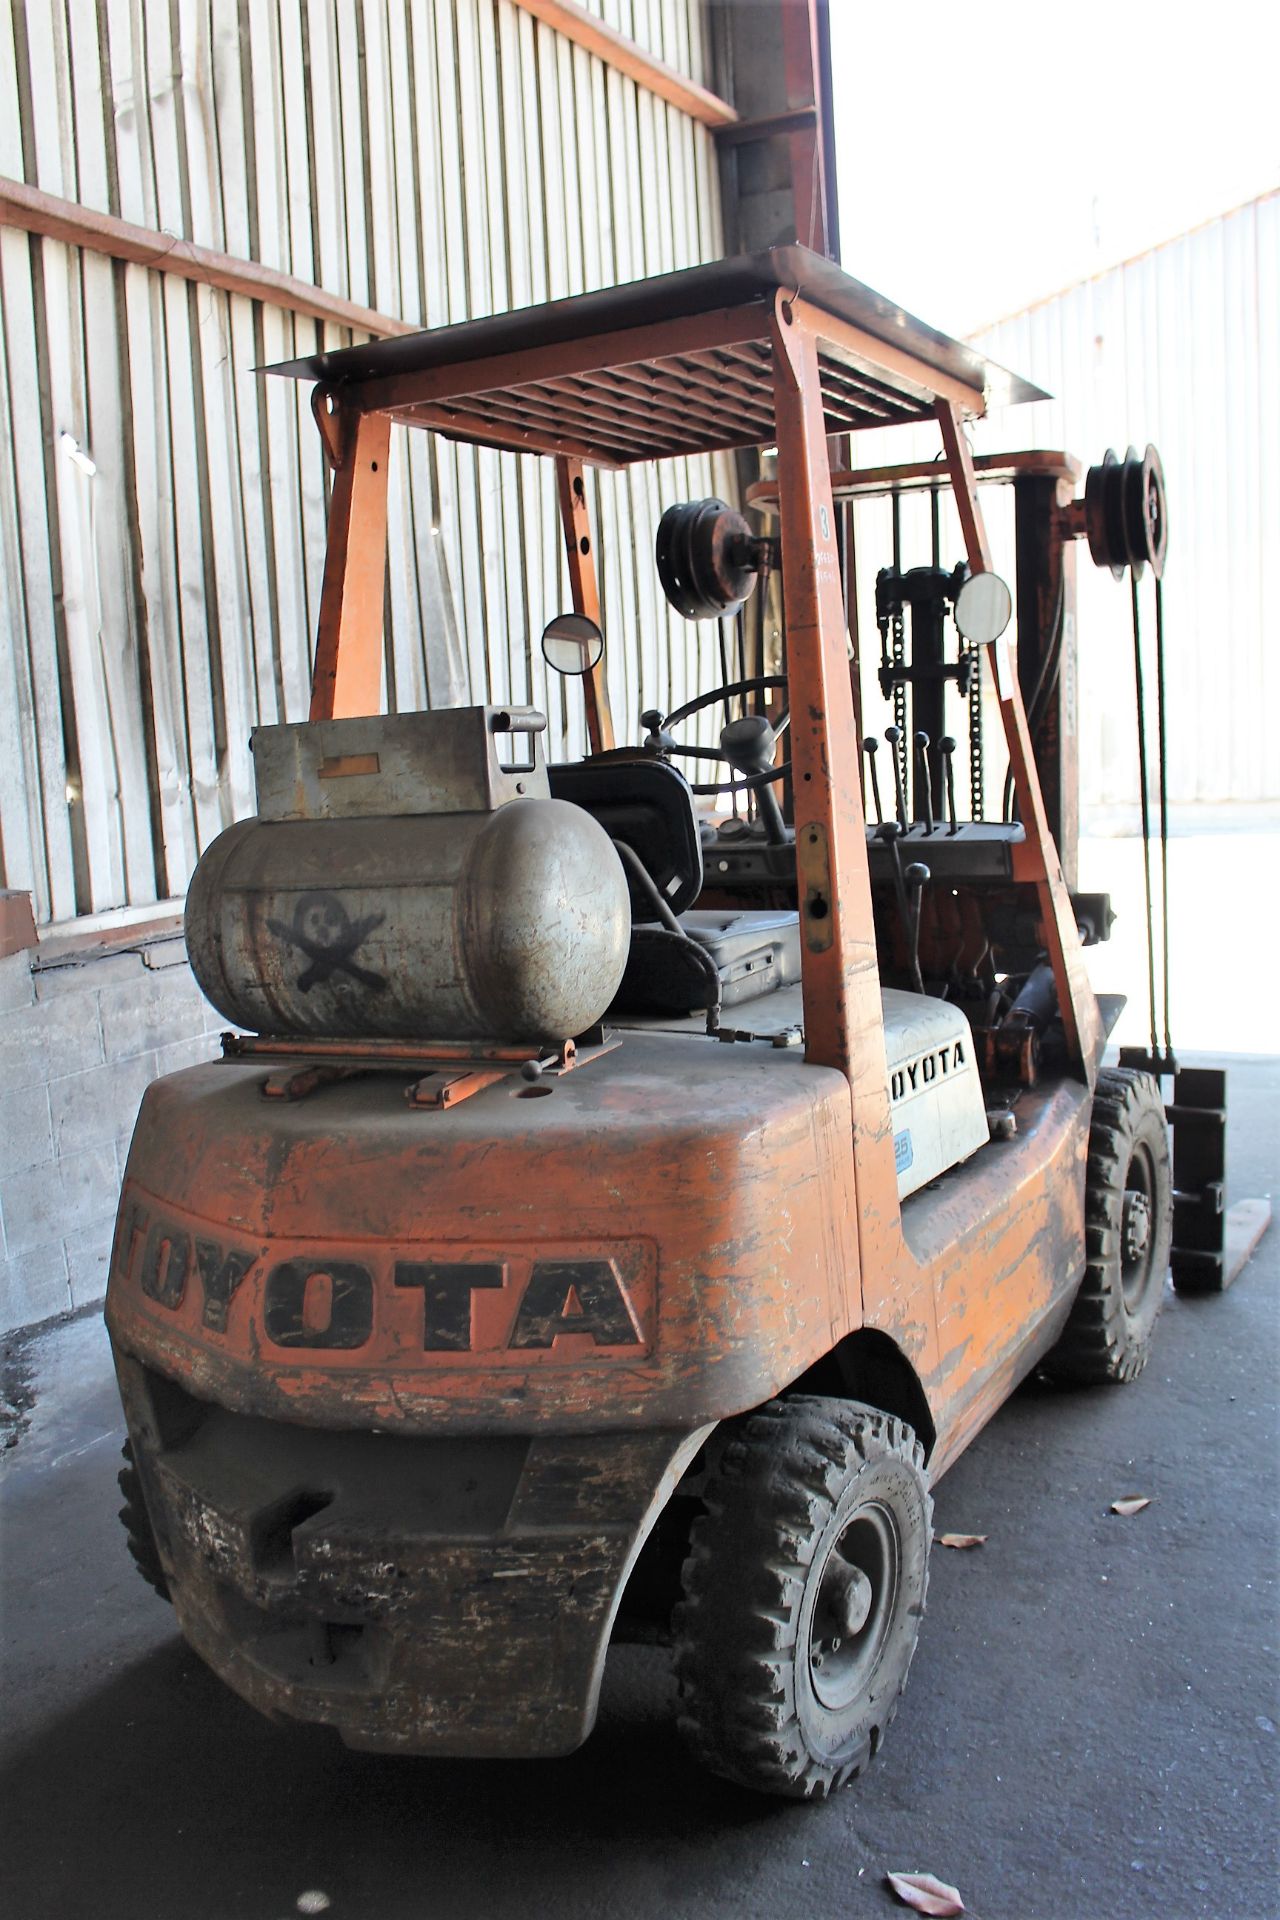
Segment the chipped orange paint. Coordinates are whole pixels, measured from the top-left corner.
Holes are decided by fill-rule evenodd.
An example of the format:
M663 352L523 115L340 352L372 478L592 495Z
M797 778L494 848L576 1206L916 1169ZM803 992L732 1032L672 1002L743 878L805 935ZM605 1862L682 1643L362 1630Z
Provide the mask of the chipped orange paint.
M557 494L574 611L601 625L601 610L593 542L582 461L564 455L556 457ZM616 743L609 697L606 662L603 656L583 679L589 749L592 754L613 749Z
M500 1083L453 1110L413 1112L403 1102L403 1073L380 1072L293 1104L263 1101L260 1067L227 1061L189 1070L150 1089L130 1156L107 1309L113 1340L198 1395L236 1410L332 1427L393 1426L404 1432L486 1433L681 1426L726 1417L765 1400L864 1323L890 1333L918 1367L937 1427L939 1471L1007 1393L1016 1369L1055 1333L1080 1271L1082 1172L1089 1106L1082 1087L1027 1098L1023 1132L964 1182L919 1197L893 1270L858 1269L857 1224L880 1241L899 1223L859 1216L848 1086L842 1075L776 1052L635 1032L589 1072L564 1077L548 1097L528 1102ZM636 1337L612 1344L569 1329L536 1353L507 1344L531 1259L614 1260ZM275 1267L296 1260L363 1265L372 1279L369 1337L337 1351L276 1346L264 1324L264 1289ZM474 1293L466 1352L425 1352L421 1296L394 1284L396 1263L508 1263L502 1286ZM198 1244L247 1257L222 1327L208 1325ZM144 1292L141 1273L153 1233L186 1248L167 1303ZM701 1048L698 1112L686 1097L690 1046Z

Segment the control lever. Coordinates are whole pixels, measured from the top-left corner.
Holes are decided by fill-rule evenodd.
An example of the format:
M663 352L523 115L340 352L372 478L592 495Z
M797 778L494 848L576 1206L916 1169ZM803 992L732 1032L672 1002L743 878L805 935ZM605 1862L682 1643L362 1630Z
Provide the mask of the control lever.
M640 717L641 725L646 731L647 736L643 743L645 750L656 755L669 753L675 750L677 744L672 734L663 728L664 716L660 710L653 709L642 712Z
M907 889L907 874L922 874L928 879L928 869L915 862L904 872L898 841L903 830L899 822L893 821L882 824L877 830L876 838L888 847L892 866L896 898L910 954L910 968L912 980L918 992L923 993L923 986L918 963L918 909L915 915L915 936L912 935L913 911Z
M953 757L957 743L953 737L945 735L939 740L938 749L941 756L945 777L946 794L949 823L948 833L954 835L959 831L956 811Z
M923 983L919 963L919 947L921 915L924 889L931 879L930 868L923 863L913 861L905 870L905 883L911 894L911 915L908 931L911 975L917 992L923 993Z
M920 730L914 735L915 755L915 783L917 803L924 823L926 836L932 835L935 826L933 810L931 775L928 758L930 742L927 732Z
M895 781L896 808L898 824L902 832L906 832L908 826L906 797L904 787L899 745L903 738L902 730L892 724L885 732L884 738L891 748Z
M883 824L883 814L876 761L879 743L873 734L865 738L862 744L863 752L867 757L871 790L875 808L877 825Z

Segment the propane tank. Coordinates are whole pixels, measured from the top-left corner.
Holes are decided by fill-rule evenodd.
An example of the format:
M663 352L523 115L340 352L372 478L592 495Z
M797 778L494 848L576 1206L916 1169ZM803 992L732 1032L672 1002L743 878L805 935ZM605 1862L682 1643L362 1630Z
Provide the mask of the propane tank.
M620 985L630 938L629 894L621 862L606 833L584 809L551 798L537 737L546 720L532 710L483 708L257 729L252 738L259 812L222 833L200 859L186 900L186 937L192 968L204 993L232 1023L266 1035L390 1037L499 1043L560 1042L599 1021ZM502 766L496 753L499 737L525 738L527 766Z

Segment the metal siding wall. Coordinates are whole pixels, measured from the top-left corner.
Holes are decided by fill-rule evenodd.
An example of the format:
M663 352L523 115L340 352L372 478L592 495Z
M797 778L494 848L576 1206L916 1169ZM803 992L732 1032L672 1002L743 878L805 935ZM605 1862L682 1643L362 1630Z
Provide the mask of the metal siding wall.
M327 477L304 386L254 377L252 367L352 341L350 331L3 228L0 266L0 883L32 890L41 922L182 893L198 851L253 804L248 735L255 724L305 717L324 543ZM716 258L723 249L711 134L504 0L176 1L168 7L139 0L55 1L9 11L0 29L0 171L87 205L267 264L383 310L433 326ZM537 636L569 598L550 462L468 448L416 432L396 436L390 503L387 704L397 710L478 700L530 700L548 710L553 756L586 746L577 688L546 680ZM592 490L613 700L621 738L636 737L643 705L675 706L718 672L712 635L678 620L661 599L651 558L658 516L669 501L733 488L732 461L698 459L596 478ZM595 0L594 11L672 66L706 84L710 63L702 0ZM94 459L91 477L61 447L64 432Z
M1171 533L1165 595L1171 802L1266 802L1280 798L1280 760L1273 717L1280 711L1280 651L1263 640L1264 570L1280 561L1280 193L1274 193L972 337L988 357L1037 382L1054 397L1046 402L994 411L970 429L977 454L1037 447L1066 449L1086 466L1100 461L1106 447L1159 446L1169 488ZM1138 790L1129 587L1094 567L1082 542L1079 558L1081 800L1085 806L1136 806ZM890 558L889 505L877 502L856 508L864 692L868 725L881 714L875 679L874 573ZM934 457L940 448L936 430L911 428L859 436L854 461L867 466ZM1014 557L1011 491L983 488L996 568L1012 581ZM929 560L929 507L920 497L902 501L903 555L907 566ZM943 512L942 562L952 564L964 551L949 498ZM998 806L1003 750L997 747L987 774L989 811ZM1139 590L1144 633L1155 633L1150 576Z
M1170 552L1165 578L1171 801L1256 803L1280 799L1280 752L1276 750L1274 716L1280 709L1280 660L1264 638L1264 569L1280 557L1280 194L1271 194L975 337L974 345L1050 389L1055 400L994 415L974 431L978 451L1007 446L1062 446L1092 465L1108 446L1159 446L1170 495ZM1082 549L1080 571L1080 689L1082 798L1092 804L1131 803L1138 791L1131 711L1132 655L1128 586L1093 567ZM1144 624L1154 630L1150 580L1139 590Z

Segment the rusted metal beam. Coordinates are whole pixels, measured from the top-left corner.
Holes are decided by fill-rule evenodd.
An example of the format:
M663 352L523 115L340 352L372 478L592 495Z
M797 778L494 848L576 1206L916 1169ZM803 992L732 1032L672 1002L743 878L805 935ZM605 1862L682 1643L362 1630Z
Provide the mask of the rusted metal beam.
M574 611L600 624L600 603L582 461L562 456L556 458L558 501L565 540ZM604 656L584 679L587 728L592 754L612 750L616 743L608 690L606 661Z
M738 117L732 105L652 55L633 40L606 24L600 17L572 0L516 0L516 4L570 41L705 126L717 128L735 123Z
M382 337L412 333L420 330L411 323L333 295L321 288L251 260L201 247L176 235L143 227L0 175L0 226L12 227L278 307L286 311Z
M779 295L772 330L784 586L792 719L790 732L800 924L804 943L803 982L807 1059L843 1072L857 1091L855 1067L863 1034L874 1030L879 987L873 939L864 938L872 922L866 842L857 781L859 756L848 672L845 623L818 368L817 316Z
M1079 783L1076 610L1077 560L1075 541L1063 538L1061 518L1073 499L1072 478L1064 475L1021 474L1014 478L1017 618L1017 673L1028 715L1048 824L1056 843L1068 888L1078 885ZM1042 710L1038 717L1031 712L1032 700L1042 687Z
M940 398L935 408L941 429L948 467L970 568L975 573L992 571L990 549L983 516L977 493L977 483L972 453L964 434L962 417L953 402Z
M942 474L937 459L831 472L832 496L839 503L862 497L878 497L894 491L913 491L936 487ZM1016 481L1023 476L1039 476L1078 483L1081 470L1079 462L1064 453L1047 450L1026 451L975 456L972 463L976 479L980 484ZM776 510L777 480L755 482L746 493L747 502L762 509ZM1064 525L1070 509L1063 509Z
M818 102L821 84L817 0L781 0L782 36L786 95L789 106L812 107L811 117L789 130L791 179L796 236L801 243L833 258L835 251L828 198L827 149Z
M788 109L771 115L747 121L739 121L716 128L715 133L718 145L739 145L813 129L818 119L817 106L811 104Z
M383 414L363 414L351 410L345 419L339 411L337 439L321 425L327 448L340 447L340 457L335 464L309 718L316 721L376 714L382 706L383 630L387 537L387 488L391 420Z
M975 574L988 574L990 570L990 541L986 540L986 523L983 518L973 460L958 407L946 399L939 399L936 409L954 494L969 565Z
M701 347L713 348L766 337L767 308L763 300L736 307L712 309L657 323L642 324L562 342L521 345L517 350L403 372L384 373L350 383L362 408L394 411L464 399L507 387L533 385L545 377L574 377L671 358Z
M455 406L422 404L390 411L389 416L405 426L425 427L462 442L523 453L566 455L576 458L589 458L593 464L617 470L627 463L620 448L609 452L599 440L591 441L565 434L538 433L531 427L498 420L490 413L477 414Z
M1026 841L1014 849L1014 879L1035 883L1039 897L1042 937L1053 968L1068 1047L1092 1089L1105 1043L1097 1003L1085 969L1082 948L1060 856L1051 835L1022 694L1006 636L1002 634L986 648L998 696L1019 813L1025 829ZM978 495L973 456L963 432L963 420L957 408L940 398L936 407L969 565L973 573L992 571L990 548Z
M800 297L796 300L797 310L803 303L809 316L807 325L820 338L824 358L846 356L851 373L886 381L923 407L949 407L958 418L985 413L986 399L978 388L935 368L926 366L909 349L893 345Z

